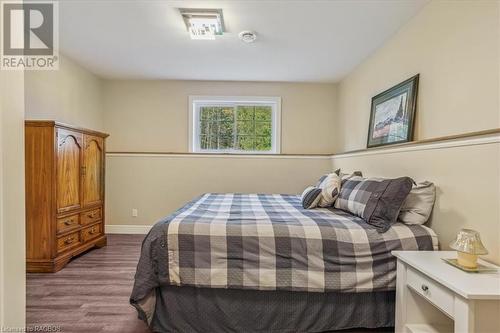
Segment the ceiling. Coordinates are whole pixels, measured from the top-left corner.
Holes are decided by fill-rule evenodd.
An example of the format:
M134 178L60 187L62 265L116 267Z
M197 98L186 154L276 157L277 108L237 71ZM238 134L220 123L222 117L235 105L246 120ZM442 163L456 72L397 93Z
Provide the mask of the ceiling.
M218 80L336 82L377 49L426 4L428 0L402 0L314 1L282 0L178 1L119 1L115 0L87 1L76 1L66 0L60 2L60 48L63 53L98 75L107 78L173 79L192 80ZM214 41L200 40L191 40L177 7L198 8L222 8L227 32ZM243 30L254 30L259 38L252 44L245 44L238 39L238 33Z

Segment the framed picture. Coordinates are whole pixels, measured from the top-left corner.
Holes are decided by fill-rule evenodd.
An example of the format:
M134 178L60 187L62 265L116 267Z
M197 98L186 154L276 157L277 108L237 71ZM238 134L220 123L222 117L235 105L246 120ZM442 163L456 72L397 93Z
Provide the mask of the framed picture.
M367 148L406 142L413 140L413 133L417 96L419 74L377 95L372 98L368 137L367 144Z

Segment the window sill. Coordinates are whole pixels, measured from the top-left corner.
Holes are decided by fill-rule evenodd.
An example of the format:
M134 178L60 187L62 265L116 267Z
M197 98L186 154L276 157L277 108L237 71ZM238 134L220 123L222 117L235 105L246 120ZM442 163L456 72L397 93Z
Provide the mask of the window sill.
M226 151L222 150L218 151L214 150L202 150L198 151L193 151L189 153L192 154L205 154L226 155L280 155L280 153L279 152L267 151L230 151L226 150Z

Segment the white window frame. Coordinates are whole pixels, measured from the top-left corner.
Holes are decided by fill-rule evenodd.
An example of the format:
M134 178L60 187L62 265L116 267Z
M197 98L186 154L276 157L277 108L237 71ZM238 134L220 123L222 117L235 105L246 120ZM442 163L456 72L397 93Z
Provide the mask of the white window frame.
M189 152L196 153L231 154L281 154L281 97L268 97L246 96L189 96ZM272 130L271 151L248 151L233 149L201 149L199 137L200 131L200 107L209 106L220 106L224 105L229 106L244 105L246 104L271 106L272 110Z

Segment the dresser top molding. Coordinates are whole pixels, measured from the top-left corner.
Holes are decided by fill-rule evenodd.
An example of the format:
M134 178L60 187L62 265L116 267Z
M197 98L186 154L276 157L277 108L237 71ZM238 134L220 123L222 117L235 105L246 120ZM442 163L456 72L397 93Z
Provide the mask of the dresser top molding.
M82 132L86 134L93 135L105 138L109 136L109 134L102 132L85 128L80 127L67 124L51 120L25 120L25 125L27 126L46 127L53 127L60 128Z

